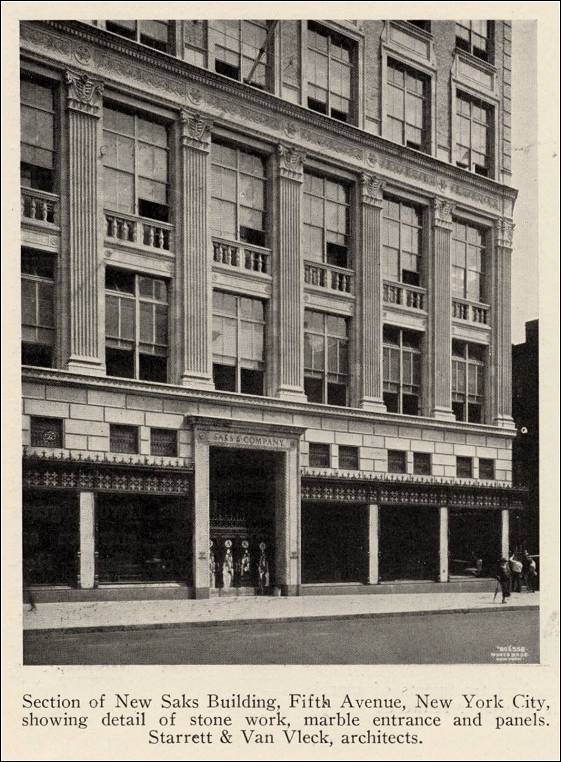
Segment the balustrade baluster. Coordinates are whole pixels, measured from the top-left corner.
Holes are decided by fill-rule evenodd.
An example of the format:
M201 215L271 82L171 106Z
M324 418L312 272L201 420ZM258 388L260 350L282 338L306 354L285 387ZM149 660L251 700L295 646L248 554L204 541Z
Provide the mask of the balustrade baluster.
M31 197L30 209L31 213L31 215L30 213L31 218L36 219L36 202L35 198Z

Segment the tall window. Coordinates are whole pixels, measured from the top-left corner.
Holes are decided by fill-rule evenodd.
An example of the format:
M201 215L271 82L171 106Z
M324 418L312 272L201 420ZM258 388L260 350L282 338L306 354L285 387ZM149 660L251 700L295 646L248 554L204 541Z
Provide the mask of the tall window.
M458 92L456 98L456 114L458 126L458 136L456 146L456 162L458 166L484 176L490 176L492 172L493 111L491 107L477 98Z
M383 392L384 402L389 412L401 413L411 415L420 415L421 368L421 338L420 334L402 329L393 326L385 325L383 329Z
M107 30L129 39L135 40L143 44L164 52L171 52L171 47L169 41L169 22L160 20L106 20L106 27Z
M206 66L208 41L207 40L208 22L201 20L185 20L179 23L182 23L184 46L184 59L193 64L202 67Z
M264 89L268 87L268 71L271 52L265 49L258 62L249 82L249 76L261 49L266 44L268 28L268 22L264 20L211 20L209 24L209 30L214 42L214 67L216 72L231 78L245 82L259 88Z
M353 50L353 43L339 34L310 21L308 25L308 107L314 110L344 122L352 122L353 118L352 87L354 75Z
M168 140L168 132L166 126L145 116L112 106L106 105L103 110L104 128L103 134L104 146L104 199L105 207L112 211L137 215L161 221L169 221Z
M106 267L106 366L108 375L164 382L167 381L168 328L168 289L166 281L118 269Z
M24 249L21 256L22 324L22 364L45 367L52 367L54 359L55 339L54 283L55 269L55 259L53 255Z
M308 401L333 405L344 406L348 404L347 394L348 378L348 322L345 318L305 309L304 330L304 386Z
M257 395L264 395L264 337L265 325L264 304L259 300L235 295L216 290L213 293L213 372L215 387L221 390Z
M491 49L492 27L492 22L481 20L465 20L456 22L456 46L461 49L485 61L491 61L492 55Z
M452 408L457 420L476 423L483 423L484 385L485 359L485 348L481 345L453 340L452 345Z
M42 83L28 79L20 79L21 110L21 184L26 187L51 192L55 191L55 115L54 92L53 88Z
M486 237L485 232L479 228L461 221L454 221L452 252L452 295L481 303L485 299L485 277Z
M388 85L388 109L387 114L389 129L388 138L408 147L424 151L428 151L428 120L429 86L426 76L394 60L388 59L387 67Z
M303 204L303 247L305 259L343 267L351 267L349 212L350 208L350 194L349 187L341 182L304 172Z
M383 265L384 271L384 277L390 280L412 285L421 285L422 219L422 211L414 205L389 197L384 197Z
M261 246L266 245L266 170L265 161L258 155L232 147L213 138L212 145L212 180L211 233L217 236Z

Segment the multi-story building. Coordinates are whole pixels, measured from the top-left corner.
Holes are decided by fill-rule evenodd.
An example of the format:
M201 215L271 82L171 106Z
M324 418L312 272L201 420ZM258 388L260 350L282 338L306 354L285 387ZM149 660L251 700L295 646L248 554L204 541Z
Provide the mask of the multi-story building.
M509 514L521 507L522 496L512 485L510 270L515 193L510 183L511 24L503 21L115 21L21 23L22 194L23 528L26 585L46 585L49 596L142 595L206 596L236 590L299 594L326 590L389 590L378 584L412 579L448 583L478 568L484 575L509 548Z
M539 321L536 319L525 323L525 341L512 347L513 393L513 417L516 424L517 435L513 442L512 455L514 484L528 489L527 508L523 515L518 520L518 532L512 538L521 550L527 549L534 554L539 551L539 504L540 500L539 479Z

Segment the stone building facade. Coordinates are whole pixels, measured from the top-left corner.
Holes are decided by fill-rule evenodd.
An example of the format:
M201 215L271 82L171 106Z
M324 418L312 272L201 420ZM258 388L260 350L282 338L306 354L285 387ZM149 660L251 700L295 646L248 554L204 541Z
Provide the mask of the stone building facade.
M22 198L23 525L25 582L55 597L114 595L209 596L233 592L299 594L332 590L379 591L393 582L451 583L487 574L509 547L509 514L522 509L523 497L512 485L510 270L515 193L510 183L511 26L509 22L387 21L120 21L21 23Z

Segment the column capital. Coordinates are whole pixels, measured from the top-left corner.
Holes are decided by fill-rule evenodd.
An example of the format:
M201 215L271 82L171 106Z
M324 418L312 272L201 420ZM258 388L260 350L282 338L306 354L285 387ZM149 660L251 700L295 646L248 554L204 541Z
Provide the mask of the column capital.
M451 201L440 197L433 197L433 205L434 223L435 227L440 227L448 230L452 230L452 216L454 212L455 206Z
M513 245L513 235L515 224L510 220L501 218L495 221L495 233L497 246L508 249L512 249Z
M201 114L200 112L192 113L182 109L179 118L181 132L180 133L181 142L182 146L197 149L203 151L209 151L212 124L212 120Z
M361 173L360 179L361 187L361 202L364 204L368 204L377 207L381 207L383 203L383 196L384 180L377 175L366 173Z
M69 108L95 117L99 117L102 103L103 83L99 80L91 78L85 73L79 73L69 70L65 70L65 82L67 86L67 104Z
M304 151L292 145L277 144L277 153L279 161L279 171L281 178L290 179L301 182L303 181L303 166L305 155Z

